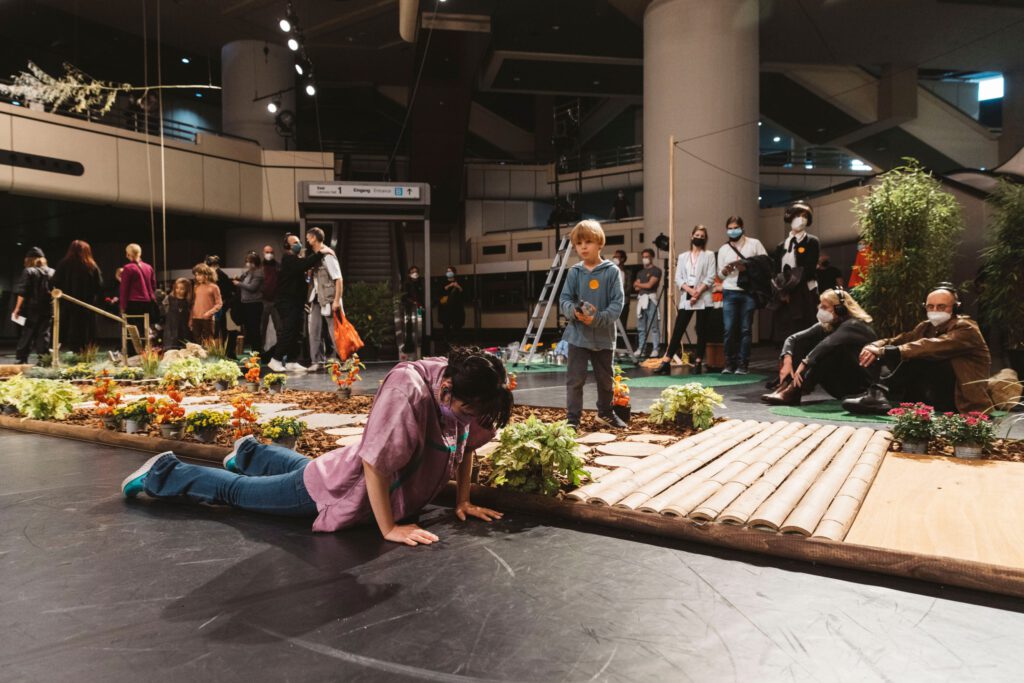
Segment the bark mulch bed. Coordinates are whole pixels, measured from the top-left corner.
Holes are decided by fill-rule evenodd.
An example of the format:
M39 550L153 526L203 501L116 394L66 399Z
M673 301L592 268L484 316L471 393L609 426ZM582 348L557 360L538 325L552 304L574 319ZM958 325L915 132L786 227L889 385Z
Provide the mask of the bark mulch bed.
M997 439L992 445L982 456L980 460L1019 462L1024 462L1024 440L1012 439ZM954 450L952 445L933 444L926 455L934 455L954 457ZM893 450L899 450L897 443Z

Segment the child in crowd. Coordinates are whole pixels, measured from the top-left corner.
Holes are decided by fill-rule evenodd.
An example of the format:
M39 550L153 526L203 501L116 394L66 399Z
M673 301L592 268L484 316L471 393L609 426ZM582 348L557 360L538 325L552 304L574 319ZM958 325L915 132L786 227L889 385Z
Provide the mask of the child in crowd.
M212 268L204 263L199 263L193 269L196 284L194 290L193 301L191 311L191 327L194 338L200 343L214 337L214 316L222 307L221 291L215 283L215 274Z
M184 278L179 278L175 282L170 296L166 297L164 304L164 349L182 349L190 339L190 323L192 303L191 298L191 282Z
M593 220L584 220L573 227L570 238L581 260L568 270L559 303L560 311L569 322L563 336L568 345L567 385L567 421L575 427L579 427L583 401L583 387L586 381L588 361L593 367L598 391L598 422L613 428L624 428L625 424L612 410L613 386L613 352L616 336L615 323L623 309L624 291L618 267L612 262L602 258L601 251L605 243L605 235L600 224Z
M201 503L230 505L237 508L271 514L315 518L312 531L331 532L375 519L385 540L412 546L435 543L439 537L413 523L400 521L416 516L454 477L457 483L455 515L464 522L469 516L489 521L503 517L499 512L472 504L469 500L474 451L490 440L510 419L514 401L504 366L495 356L474 348L452 350L447 359L435 357L396 365L384 379L376 395L362 440L312 459L275 444L264 444L250 436L237 440L233 451L224 460L224 470L183 463L171 451L153 457L122 482L122 493L130 499L142 493L158 498L182 498Z

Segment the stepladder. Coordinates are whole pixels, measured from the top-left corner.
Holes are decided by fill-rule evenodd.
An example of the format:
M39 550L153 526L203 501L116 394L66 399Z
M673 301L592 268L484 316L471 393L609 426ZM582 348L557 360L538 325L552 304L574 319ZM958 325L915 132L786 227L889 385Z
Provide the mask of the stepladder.
M557 309L557 299L562 281L573 249L572 241L566 236L561 239L538 299L530 316L526 330L520 343L509 359L512 365L522 362L528 365L534 360L538 346L545 331L547 322L553 306ZM525 353L525 359L520 357Z

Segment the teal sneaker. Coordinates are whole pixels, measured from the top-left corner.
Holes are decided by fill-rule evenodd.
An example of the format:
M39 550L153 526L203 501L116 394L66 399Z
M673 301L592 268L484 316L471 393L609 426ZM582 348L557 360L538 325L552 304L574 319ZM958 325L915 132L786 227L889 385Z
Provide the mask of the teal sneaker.
M123 481L121 485L121 491L126 498L134 498L144 492L144 486L145 480L156 461L165 455L172 454L171 450L154 456L149 459L141 466L126 478Z
M241 437L234 442L233 449L223 460L223 465L224 469L230 472L238 474L242 474L235 464L237 451L241 443L247 439L256 439L252 434Z

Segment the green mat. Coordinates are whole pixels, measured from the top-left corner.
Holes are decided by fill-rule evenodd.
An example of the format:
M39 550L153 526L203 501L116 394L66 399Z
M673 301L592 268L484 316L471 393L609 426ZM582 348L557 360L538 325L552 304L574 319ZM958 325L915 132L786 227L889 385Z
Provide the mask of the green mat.
M767 375L752 373L745 375L713 373L667 376L655 375L636 377L630 377L628 383L630 387L643 388L662 388L690 383L698 383L706 387L714 387L740 385L766 381Z
M859 415L850 413L843 409L839 400L831 400L813 403L807 403L800 406L776 406L769 408L769 412L775 415L800 419L812 419L864 423L877 423L894 422L893 418L882 415Z

